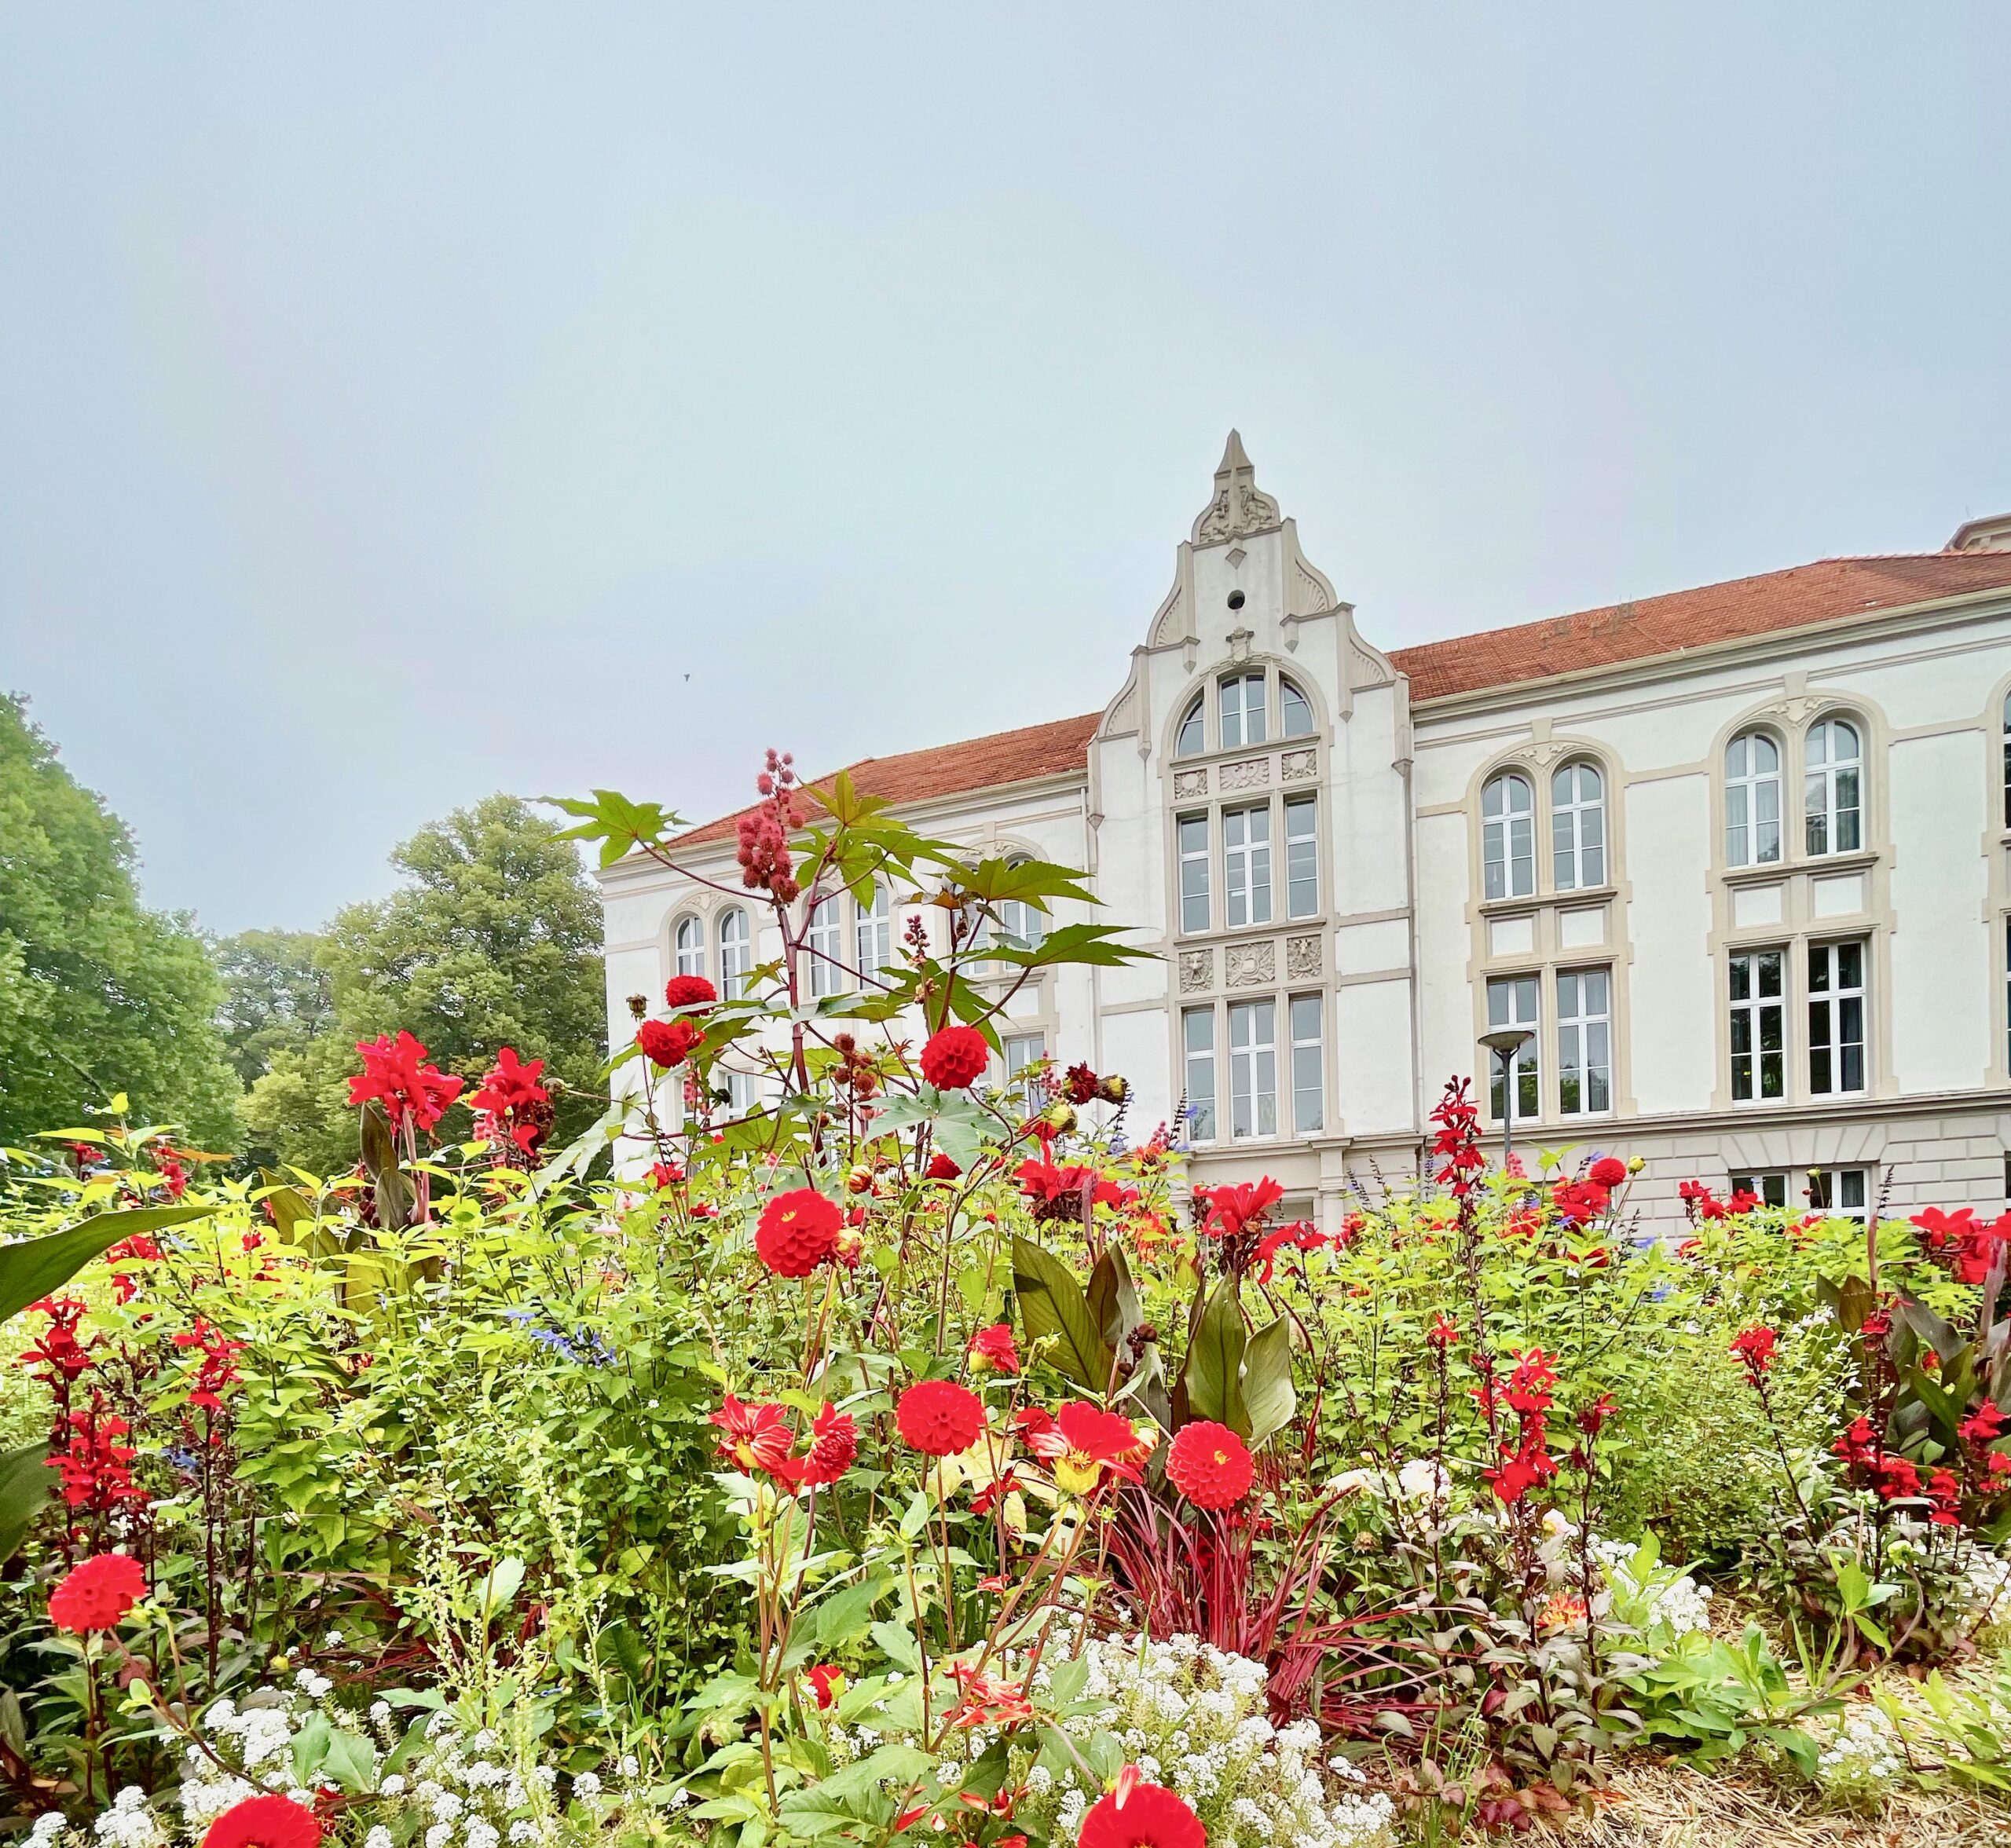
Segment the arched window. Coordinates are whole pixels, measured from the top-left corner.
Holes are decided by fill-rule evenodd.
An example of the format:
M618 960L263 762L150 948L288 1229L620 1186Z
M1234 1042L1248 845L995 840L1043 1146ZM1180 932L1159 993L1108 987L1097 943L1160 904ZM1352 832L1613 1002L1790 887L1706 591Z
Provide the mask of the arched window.
M1228 749L1262 745L1267 740L1265 677L1261 672L1225 678L1220 683L1220 746Z
M2007 693L2003 715L2004 797L2004 823L2006 829L2011 829L2011 695Z
M1534 869L1533 793L1529 781L1519 774L1504 771L1489 780L1484 788L1482 841L1484 896L1489 899L1529 895L1534 891Z
M1045 936L1046 914L1032 905L1016 899L1001 900L995 907L1001 924L1001 934L1007 946L1028 950L1038 947ZM1015 856L1008 864L1017 865L1026 863L1027 856Z
M1826 719L1812 726L1807 737L1804 758L1804 805L1805 851L1811 856L1856 851L1862 844L1861 741L1856 727L1842 719Z
M675 931L676 975L704 977L706 968L705 932L701 919L689 915L678 921Z
M837 994L843 986L844 971L841 964L842 934L840 899L835 895L821 901L810 913L805 940L808 955L809 992L813 999Z
M1553 775L1551 789L1551 829L1555 889L1562 891L1601 886L1606 882L1605 814L1603 781L1599 771L1592 763L1581 761L1562 766Z
M1306 697L1291 681L1281 676L1279 682L1280 705L1281 736L1287 739L1312 736L1315 729L1312 708Z
M1193 698L1181 720L1178 731L1174 755L1183 757L1201 753L1205 748L1205 719L1203 697L1198 693Z
M735 906L722 913L720 921L720 961L722 995L728 1000L742 997L753 964L752 935L746 911Z
M1735 737L1727 748L1726 760L1727 864L1740 866L1778 862L1782 854L1779 752L1775 741L1765 733L1753 732Z
M872 882L867 902L856 905L855 922L855 964L863 977L874 975L893 965L891 932L891 908L889 892L885 883L877 879Z

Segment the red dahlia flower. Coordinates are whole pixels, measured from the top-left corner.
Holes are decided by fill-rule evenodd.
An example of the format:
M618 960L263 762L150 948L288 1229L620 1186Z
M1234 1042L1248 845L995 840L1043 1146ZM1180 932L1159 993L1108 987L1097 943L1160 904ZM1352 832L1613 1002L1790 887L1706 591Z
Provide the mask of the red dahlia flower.
M713 983L701 975L681 975L673 977L666 986L665 992L665 1005L672 1009L709 1005L718 999Z
M427 1048L408 1031L401 1030L394 1038L382 1034L374 1041L357 1041L356 1049L364 1064L363 1072L350 1078L349 1103L354 1107L373 1100L381 1102L393 1126L401 1126L408 1115L419 1129L430 1131L460 1094L463 1081L427 1063Z
M1087 1496L1101 1486L1105 1473L1134 1481L1141 1480L1136 1464L1148 1453L1155 1440L1152 1435L1141 1436L1127 1418L1082 1402L1070 1402L1053 1418L1035 1408L1019 1414L1018 1424L1031 1451L1049 1462L1057 1488L1066 1493Z
M1283 1198L1284 1188L1277 1181L1266 1176L1256 1182L1222 1186L1210 1190L1196 1190L1196 1197L1204 1199L1207 1210L1200 1229L1207 1236L1235 1238L1247 1228L1261 1226L1269 1208Z
M850 1468L859 1454L855 1421L850 1414L839 1413L828 1400L812 1423L809 1449L792 1469L796 1480L803 1486L820 1486L835 1482Z
M1582 1224L1605 1213L1611 1202L1607 1187L1589 1177L1582 1180L1557 1182L1552 1189L1551 1204L1560 1217L1570 1224Z
M203 1848L317 1848L323 1833L321 1823L310 1808L280 1794L266 1794L246 1799L217 1817L203 1838Z
M969 1347L972 1371L994 1370L1015 1377L1021 1372L1021 1363L1016 1350L1010 1324L1003 1323L984 1328L973 1335Z
M974 1444L985 1426L984 1402L968 1389L947 1380L923 1380L908 1388L896 1405L896 1422L901 1436L910 1447L927 1455L940 1457L959 1454Z
M1167 1475L1189 1501L1205 1510L1221 1510L1243 1500L1255 1480L1251 1454L1236 1433L1219 1423L1197 1420L1183 1425L1174 1438L1167 1458Z
M990 1049L983 1034L973 1027L954 1024L941 1028L925 1043L920 1059L923 1078L939 1089L966 1089L983 1075L989 1062Z
M757 1406L744 1403L730 1392L725 1394L720 1408L709 1417L725 1433L718 1447L718 1454L734 1462L744 1470L758 1470L785 1480L794 1441L782 1405L772 1402Z
M146 1593L145 1573L137 1561L123 1554L106 1553L88 1557L71 1570L49 1595L49 1616L55 1627L78 1634L114 1628Z
M812 1188L799 1188L776 1195L769 1200L761 1214L755 1236L755 1250L762 1263L776 1275L793 1279L808 1276L833 1253L844 1220L841 1207Z
M1627 1180L1628 1171L1627 1164L1617 1158L1606 1155L1594 1162L1587 1171L1587 1179L1609 1190L1618 1187Z
M1207 1832L1190 1806L1176 1793L1158 1784L1143 1781L1134 1766L1126 1766L1114 1790L1104 1795L1085 1814L1078 1839L1078 1848L1207 1848Z
M683 1063L702 1037L702 1030L687 1017L668 1021L652 1019L642 1022L636 1032L636 1045L654 1064L672 1070Z

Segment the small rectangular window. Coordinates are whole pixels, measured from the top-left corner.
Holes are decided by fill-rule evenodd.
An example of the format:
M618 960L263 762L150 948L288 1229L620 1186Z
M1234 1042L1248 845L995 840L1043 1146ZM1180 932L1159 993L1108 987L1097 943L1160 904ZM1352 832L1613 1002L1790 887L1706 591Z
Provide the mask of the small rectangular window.
M1208 820L1205 814L1181 816L1178 822L1181 928L1184 933L1206 932L1210 928L1211 914Z
M1813 1095L1853 1094L1865 1090L1865 943L1858 942L1809 946L1808 951L1809 1086Z
M1324 1075L1323 1041L1323 1001L1320 994L1293 996L1289 1005L1291 1046L1294 1129L1301 1135L1317 1133L1324 1128Z
M1310 796L1288 799L1284 804L1288 918L1299 919L1316 916L1321 909L1317 799Z
M759 1081L756 1074L731 1070L727 1074L729 1111L734 1118L751 1115L757 1107L759 1101Z
M1868 1171L1859 1167L1826 1170L1810 1169L1806 1196L1812 1210L1832 1217L1863 1219L1866 1213L1870 1194Z
M1515 1026L1538 1028L1538 979L1534 975L1490 979L1487 992L1489 1029ZM1514 1114L1518 1120L1533 1119L1539 1113L1539 1039L1533 1037L1515 1053L1511 1065L1515 1086ZM1506 1096L1501 1059L1490 1051L1486 1053L1489 1063L1490 1113L1496 1122L1506 1114Z
M1784 1096L1786 1063L1782 950L1771 950L1738 953L1731 957L1729 968L1729 1021L1733 1098L1740 1101L1780 1098Z
M1742 1191L1754 1195L1765 1206L1780 1209L1786 1205L1788 1193L1788 1175L1782 1170L1734 1174L1729 1177L1729 1191L1734 1194Z
M1270 808L1268 803L1222 811L1225 863L1225 923L1229 928L1266 924L1272 919L1272 895Z
M837 994L844 985L844 970L840 960L841 953L841 909L838 898L833 896L818 904L811 913L805 939L810 995L815 999Z
M1023 1107L1031 1111L1046 1102L1026 1074L1046 1056L1045 1035L1036 1033L1005 1037L1002 1043L1006 1089L1018 1096Z
M1229 1009L1232 1093L1232 1136L1239 1138L1277 1135L1277 1067L1276 1003L1268 1000L1232 1005Z
M1561 971L1557 975L1559 1114L1571 1116L1603 1113L1611 1110L1611 984L1609 970Z
M1192 1141L1211 1141L1216 1136L1215 1012L1211 1006L1185 1009L1181 1017L1185 1068L1184 1078L1188 1110L1188 1133Z

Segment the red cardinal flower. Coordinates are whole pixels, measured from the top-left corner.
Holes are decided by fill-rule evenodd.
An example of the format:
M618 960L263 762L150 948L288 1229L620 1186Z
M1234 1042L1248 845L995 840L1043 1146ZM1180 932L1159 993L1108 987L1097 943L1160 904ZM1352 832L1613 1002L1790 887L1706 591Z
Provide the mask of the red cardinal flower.
M364 1064L364 1072L350 1078L349 1103L354 1107L373 1100L381 1102L393 1126L401 1126L408 1115L419 1129L430 1131L460 1094L463 1081L427 1063L427 1048L408 1031L401 1030L394 1038L382 1034L374 1041L357 1041L355 1048Z
M980 1330L968 1345L972 1371L994 1370L1016 1377L1022 1370L1010 1324L1002 1323Z
M1280 1250L1288 1248L1308 1252L1335 1242L1305 1220L1265 1234L1258 1243L1255 1254L1258 1283L1267 1285L1272 1279L1276 1255Z
M1250 1451L1236 1433L1219 1423L1199 1420L1184 1425L1174 1438L1167 1457L1167 1474L1186 1499L1200 1508L1217 1511L1235 1505L1248 1493L1254 1479L1254 1464Z
M311 1809L282 1795L266 1794L246 1799L217 1817L203 1838L203 1848L317 1848L322 1837L322 1824Z
M137 1561L123 1554L106 1553L87 1558L73 1568L53 1591L49 1600L49 1618L57 1628L79 1634L115 1627L146 1593L145 1574Z
M1164 1787L1142 1780L1134 1766L1126 1766L1114 1790L1103 1795L1085 1815L1078 1838L1078 1848L1207 1848L1206 1831L1192 1810L1178 1795Z
M952 1381L925 1380L916 1383L903 1393L896 1406L896 1422L903 1439L911 1448L926 1455L940 1457L958 1454L971 1447L985 1427L984 1403L975 1393Z
M1626 1162L1615 1157L1606 1156L1595 1161L1588 1169L1586 1179L1608 1190L1617 1188L1627 1180L1628 1171Z
M637 1029L636 1045L657 1066L672 1070L684 1063L702 1037L702 1030L690 1019L681 1017L673 1020L646 1020Z
M1986 1448L2003 1433L2006 1414L1993 1402L1987 1399L1958 1425L1958 1434L1964 1441Z
M727 1392L720 1409L710 1415L709 1421L724 1432L717 1454L737 1463L743 1470L760 1470L786 1482L793 1483L789 1467L793 1440L782 1406L775 1403L749 1406Z
M709 1005L718 999L713 984L701 975L679 975L672 979L666 985L665 994L665 1005L672 1009Z
M808 1276L833 1253L844 1220L841 1207L812 1188L800 1188L776 1195L768 1201L760 1217L754 1241L757 1256L771 1273L792 1279Z
M1019 1422L1030 1451L1049 1462L1057 1487L1065 1493L1086 1496L1101 1487L1106 1473L1134 1481L1141 1479L1137 1463L1149 1453L1154 1438L1141 1436L1128 1418L1084 1403L1071 1401L1051 1418L1038 1411L1021 1413Z
M1207 1212L1200 1228L1209 1237L1233 1238L1252 1226L1260 1226L1268 1209L1284 1196L1282 1184L1266 1176L1256 1182L1221 1186L1196 1195L1206 1199Z
M1764 1325L1756 1325L1743 1331L1731 1344L1731 1351L1742 1359L1753 1384L1759 1385L1761 1377L1769 1370L1778 1338L1775 1330Z
M953 1024L939 1030L925 1042L920 1058L923 1078L940 1089L966 1089L984 1074L989 1061L990 1048L982 1033L974 1027Z

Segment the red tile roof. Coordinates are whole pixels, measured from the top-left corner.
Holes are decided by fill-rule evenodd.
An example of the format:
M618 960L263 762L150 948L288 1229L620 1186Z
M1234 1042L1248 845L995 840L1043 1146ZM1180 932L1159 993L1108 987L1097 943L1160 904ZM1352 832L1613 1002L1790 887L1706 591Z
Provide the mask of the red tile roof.
M1977 552L1830 559L1736 580L1391 651L1392 663L1410 678L1413 704L1665 654L1699 646L2011 584L2011 553Z
M897 804L907 804L978 789L995 788L1086 769L1087 745L1102 715L1097 712L885 758L868 757L846 767L859 792L881 797ZM693 829L678 838L680 845L731 836L742 811ZM815 780L815 786L830 787L838 772Z

